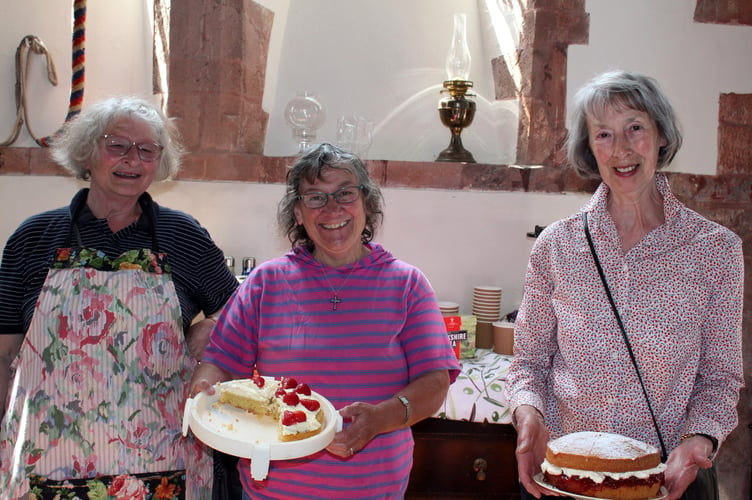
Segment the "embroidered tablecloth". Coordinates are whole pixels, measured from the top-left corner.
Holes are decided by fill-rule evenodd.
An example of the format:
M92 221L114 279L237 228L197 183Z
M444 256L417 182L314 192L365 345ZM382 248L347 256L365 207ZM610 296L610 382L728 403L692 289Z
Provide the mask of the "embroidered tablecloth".
M505 424L511 424L511 415L507 400L504 393L504 385L511 361L512 356L497 354L487 349L477 349L475 358L461 359L461 371L456 380L450 387L447 397L443 405L433 416L437 418L475 422L483 422Z

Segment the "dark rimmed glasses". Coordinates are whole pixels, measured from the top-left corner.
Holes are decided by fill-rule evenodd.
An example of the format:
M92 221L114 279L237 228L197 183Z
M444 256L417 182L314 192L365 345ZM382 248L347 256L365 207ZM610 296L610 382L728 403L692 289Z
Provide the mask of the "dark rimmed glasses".
M142 161L147 162L155 161L160 157L163 147L158 144L150 142L144 142L138 143L121 136L110 134L103 135L105 149L111 154L115 156L126 156L135 145L138 156Z
M359 199L361 191L365 188L363 185L343 187L331 193L317 192L310 192L303 194L297 196L297 199L301 200L304 206L310 209L315 209L324 207L328 202L330 196L339 204L349 204L354 202Z

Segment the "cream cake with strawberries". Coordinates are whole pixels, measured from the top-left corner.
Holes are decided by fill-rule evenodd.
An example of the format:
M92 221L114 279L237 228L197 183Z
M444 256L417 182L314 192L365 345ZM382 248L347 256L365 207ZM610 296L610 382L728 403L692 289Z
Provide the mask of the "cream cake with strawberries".
M298 383L293 377L285 377L278 380L257 375L250 379L240 379L220 384L219 402L231 405L259 416L268 416L278 421L278 437L280 441L298 441L319 434L323 428L324 418L320 402L312 396L311 388L306 383Z

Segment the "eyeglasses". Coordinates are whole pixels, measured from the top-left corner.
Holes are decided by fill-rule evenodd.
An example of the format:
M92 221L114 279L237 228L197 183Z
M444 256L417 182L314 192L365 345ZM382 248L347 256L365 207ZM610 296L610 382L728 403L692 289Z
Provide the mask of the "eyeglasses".
M105 149L111 154L115 156L127 156L132 147L136 147L137 153L140 159L145 162L151 162L157 160L160 156L163 149L161 145L155 143L149 142L136 143L124 137L110 134L103 135Z
M339 204L349 204L354 202L359 199L361 191L365 188L362 184L357 186L345 186L331 193L317 192L311 192L303 194L297 196L297 199L301 200L305 207L312 209L324 207L328 202L330 196Z

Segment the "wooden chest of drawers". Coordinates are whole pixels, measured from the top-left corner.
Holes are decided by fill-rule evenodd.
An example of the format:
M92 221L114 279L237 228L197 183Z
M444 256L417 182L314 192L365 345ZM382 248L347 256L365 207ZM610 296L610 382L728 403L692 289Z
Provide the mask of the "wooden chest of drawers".
M415 441L414 464L406 496L407 500L440 499L520 499L515 455L516 433L511 425L478 423L430 418L412 426Z

